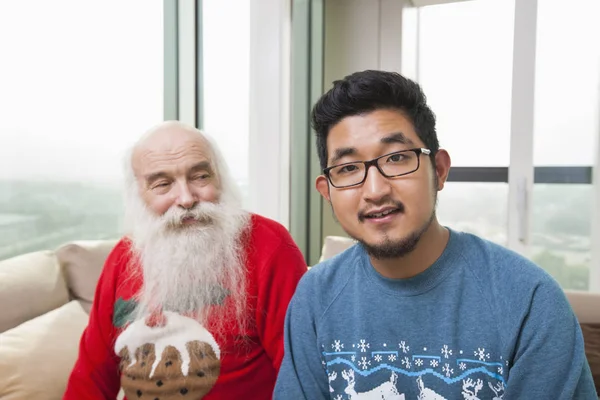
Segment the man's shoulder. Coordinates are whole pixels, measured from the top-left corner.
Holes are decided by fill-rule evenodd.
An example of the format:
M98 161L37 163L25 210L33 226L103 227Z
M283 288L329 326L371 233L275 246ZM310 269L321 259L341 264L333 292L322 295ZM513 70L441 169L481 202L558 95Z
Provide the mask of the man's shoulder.
M288 233L287 229L280 223L270 218L254 213L250 213L250 218L253 235L255 233L264 233L276 235L279 235L283 232Z
M477 275L480 281L495 287L500 286L510 292L530 293L540 286L555 289L558 285L551 275L534 262L522 255L502 245L469 233L452 233L459 236L462 257L468 266L468 270Z
M131 239L125 236L120 238L110 252L106 260L104 267L104 272L109 272L118 273L124 269L128 265L129 265L133 257L133 253L132 251L133 245Z
M116 243L110 253L108 257L112 257L116 256L117 258L130 260L132 254L133 244L131 240L128 236L122 236Z
M306 266L303 255L286 228L279 222L257 214L250 214L250 221L247 233L247 240L245 241L246 253L251 264L257 263L262 265L266 261L270 260L277 257L283 257L291 264L302 264L305 272ZM270 266L270 263L265 264Z
M298 248L288 230L280 223L272 219L256 214L251 213L250 216L249 233L250 245L255 249L276 249L283 245Z
M362 249L359 244L355 244L329 258L321 261L314 265L311 269L312 273L323 277L327 276L336 277L341 273L343 275L347 275L348 268L350 268L362 259Z
M297 289L300 293L305 292L306 295L311 295L315 293L321 293L330 297L336 297L353 276L361 260L361 249L359 245L355 245L328 259L315 264L303 277Z

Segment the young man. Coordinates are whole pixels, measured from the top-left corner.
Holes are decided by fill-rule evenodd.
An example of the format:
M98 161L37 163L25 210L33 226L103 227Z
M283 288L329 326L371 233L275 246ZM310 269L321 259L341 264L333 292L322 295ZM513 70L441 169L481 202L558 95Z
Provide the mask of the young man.
M435 119L419 86L398 74L378 71L363 71L337 82L314 106L312 117L323 174L316 179L316 188L331 205L339 224L359 243L343 253L312 268L301 281L290 304L286 318L285 355L274 393L276 399L512 399L597 399L586 357L580 327L560 287L548 274L524 258L491 242L440 226L435 213L437 192L443 189L450 167L450 155L439 146L435 128Z
M279 223L242 211L236 188L216 147L200 131L176 122L167 122L151 130L136 144L128 161L126 176L128 185L126 211L129 233L116 246L107 260L98 284L89 323L81 339L79 357L71 375L64 400L114 400L121 386L128 399L270 399L283 355L283 327L286 307L307 264L287 231Z

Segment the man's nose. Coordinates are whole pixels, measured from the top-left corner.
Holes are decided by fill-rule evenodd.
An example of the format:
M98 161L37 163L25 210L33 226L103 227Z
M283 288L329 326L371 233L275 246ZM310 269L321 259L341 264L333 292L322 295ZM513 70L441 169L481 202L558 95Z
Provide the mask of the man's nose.
M384 197L389 195L391 191L391 185L389 179L384 176L381 173L375 165L373 165L367 170L367 175L365 181L363 185L363 195L366 200L377 201Z
M187 183L181 183L179 186L179 190L177 202L178 206L185 209L190 209L194 207L198 202L197 198Z

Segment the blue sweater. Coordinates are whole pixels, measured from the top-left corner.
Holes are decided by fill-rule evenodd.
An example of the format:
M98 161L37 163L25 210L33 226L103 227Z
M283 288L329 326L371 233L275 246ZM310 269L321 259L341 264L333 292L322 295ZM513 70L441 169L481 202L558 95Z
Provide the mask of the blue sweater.
M315 399L528 399L598 399L585 355L582 334L577 320L562 290L547 273L516 253L472 235L451 231L449 242L441 257L426 271L410 279L397 280L387 279L376 272L362 246L356 245L337 256L314 267L303 277L288 308L285 331L285 353L273 398L282 400Z

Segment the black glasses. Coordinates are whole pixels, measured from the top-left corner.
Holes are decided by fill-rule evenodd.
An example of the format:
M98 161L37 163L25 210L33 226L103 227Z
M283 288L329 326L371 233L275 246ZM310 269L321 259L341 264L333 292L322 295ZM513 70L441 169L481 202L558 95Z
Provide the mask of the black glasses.
M375 166L382 175L388 178L396 177L409 174L415 172L420 167L420 154L431 155L431 150L424 148L415 148L386 154L369 161L360 161L341 164L325 168L323 172L333 186L337 188L344 188L362 184L366 179L369 167Z

